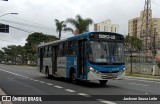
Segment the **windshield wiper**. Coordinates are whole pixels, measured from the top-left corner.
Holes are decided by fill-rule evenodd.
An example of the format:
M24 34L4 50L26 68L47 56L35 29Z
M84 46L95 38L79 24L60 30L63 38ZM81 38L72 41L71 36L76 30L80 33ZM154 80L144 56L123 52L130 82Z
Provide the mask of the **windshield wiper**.
M108 50L106 48L106 44L105 46L100 40L98 41L101 46L104 50Z

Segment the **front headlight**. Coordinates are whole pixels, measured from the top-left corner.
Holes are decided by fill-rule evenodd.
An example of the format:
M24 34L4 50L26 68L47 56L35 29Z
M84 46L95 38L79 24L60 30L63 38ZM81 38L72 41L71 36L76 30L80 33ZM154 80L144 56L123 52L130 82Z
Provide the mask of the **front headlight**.
M101 73L100 72L96 70L90 66L89 65L89 70L93 72L99 74L97 73Z
M94 71L94 70L90 65L89 68L90 71Z

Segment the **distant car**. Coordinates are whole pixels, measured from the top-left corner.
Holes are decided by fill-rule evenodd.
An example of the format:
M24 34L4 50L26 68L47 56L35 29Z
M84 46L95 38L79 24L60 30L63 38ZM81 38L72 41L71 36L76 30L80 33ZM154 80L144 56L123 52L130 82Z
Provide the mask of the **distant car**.
M5 64L5 61L0 62L3 64Z
M7 64L9 65L13 65L13 62L12 61L8 61Z

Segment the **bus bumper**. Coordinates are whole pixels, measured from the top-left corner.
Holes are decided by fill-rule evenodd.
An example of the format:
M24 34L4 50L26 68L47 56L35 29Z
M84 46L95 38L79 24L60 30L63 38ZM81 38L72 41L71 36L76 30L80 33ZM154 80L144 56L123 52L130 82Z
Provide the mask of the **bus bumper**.
M125 77L125 72L123 69L123 71L116 73L99 73L101 72L97 73L92 71L89 71L87 77L88 75L87 80L102 80L115 79L124 79Z

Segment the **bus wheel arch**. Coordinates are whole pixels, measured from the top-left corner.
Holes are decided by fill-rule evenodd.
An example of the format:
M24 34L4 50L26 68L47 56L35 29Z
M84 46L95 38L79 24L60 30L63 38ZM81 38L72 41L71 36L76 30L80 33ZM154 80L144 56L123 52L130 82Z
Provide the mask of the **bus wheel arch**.
M46 78L50 79L51 77L51 75L49 73L49 67L47 66L46 65L45 70Z
M73 68L74 67L70 68L70 78L69 76L71 83L76 84L77 84L77 80L76 73L75 69Z
M100 85L105 86L108 81L109 80L99 80L100 84Z

